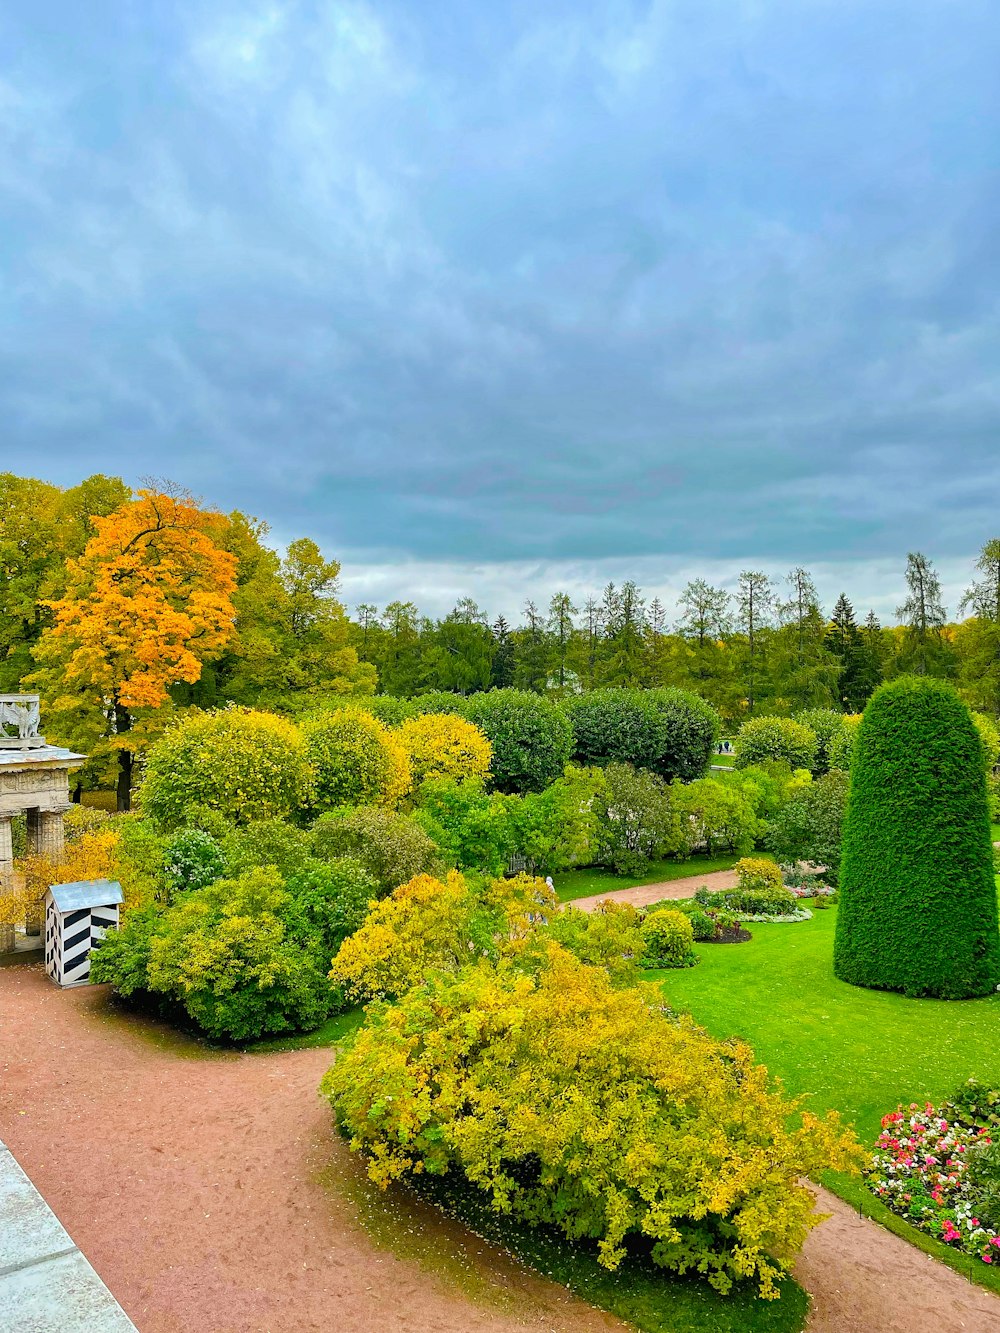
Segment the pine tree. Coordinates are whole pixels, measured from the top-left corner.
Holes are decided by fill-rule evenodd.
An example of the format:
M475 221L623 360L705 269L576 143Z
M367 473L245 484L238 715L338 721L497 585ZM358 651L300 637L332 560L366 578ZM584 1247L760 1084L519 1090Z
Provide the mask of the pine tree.
M572 674L569 664L575 629L574 617L578 610L567 593L558 591L550 600L548 611L548 633L552 656L550 677L552 684L556 686L560 692L564 691Z
M838 660L841 668L838 687L841 704L845 712L854 713L861 711L867 698L866 650L860 631L856 625L853 606L843 591L837 600L825 636L826 647Z
M494 623L492 630L495 645L491 669L491 688L510 688L514 683L516 660L515 646L510 627L505 618L501 614Z

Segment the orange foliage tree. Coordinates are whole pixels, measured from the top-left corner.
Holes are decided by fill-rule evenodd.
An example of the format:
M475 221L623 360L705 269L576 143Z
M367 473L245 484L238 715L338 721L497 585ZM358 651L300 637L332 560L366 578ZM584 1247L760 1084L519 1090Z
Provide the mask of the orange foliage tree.
M146 489L107 516L93 519L94 531L81 556L68 562L64 596L49 603L55 617L34 652L41 668L31 679L49 698L48 719L69 743L115 751L118 759L117 802L119 810L129 809L136 749L159 730L169 710L171 686L198 681L204 661L218 655L234 633L235 612L232 597L236 584L236 558L214 540L225 530L223 515L201 509L188 495Z

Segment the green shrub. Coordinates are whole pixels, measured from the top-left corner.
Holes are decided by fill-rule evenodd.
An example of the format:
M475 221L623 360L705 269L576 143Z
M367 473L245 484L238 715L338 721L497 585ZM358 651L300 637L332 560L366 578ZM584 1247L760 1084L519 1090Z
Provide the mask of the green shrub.
M482 782L472 779L461 782L445 779L425 782L418 792L419 806L412 817L439 847L452 864L463 869L473 869L489 875L499 875L506 867L514 848L514 835L508 805L519 798L485 792Z
M241 708L229 708L211 713L189 713L151 746L146 756L145 776L138 795L141 809L166 830L192 825L191 808L203 805L234 824L275 816L290 817L307 803L311 788L311 772L303 734L293 722L275 715Z
M720 730L720 720L712 707L699 697L679 689L644 690L611 688L590 691L564 701L562 707L573 725L575 761L587 765L625 763L654 772L669 781L677 778L687 781L703 777Z
M181 829L167 841L164 853L164 873L167 884L168 899L181 892L205 887L226 874L226 859L221 847L210 835L197 829Z
M735 868L738 878L738 886L741 891L761 891L769 894L784 887L781 869L776 862L767 858L754 858L746 857L739 860Z
M791 914L797 909L798 901L788 888L781 883L779 875L779 883L750 888L736 888L719 891L710 895L709 901L741 916L750 915L778 916Z
M561 776L572 752L572 731L568 719L551 701L529 692L510 689L497 689L471 696L466 702L464 715L484 733L492 745L491 776L495 788L506 793L540 792Z
M842 851L843 824L846 812L849 783L848 774L835 768L806 787L776 813L769 822L765 839L766 847L783 863L807 861L826 868L826 881L833 885L838 884Z
M316 936L324 959L330 961L346 938L360 928L367 914L370 902L378 897L378 884L359 862L347 856L325 862L313 861L293 875L285 885L303 917L310 934Z
M311 858L312 840L309 832L284 820L270 819L257 821L229 830L221 841L230 875L238 875L258 867L273 866L285 879L305 869Z
M161 918L162 909L153 904L130 909L119 928L109 930L91 954L90 980L92 984L110 984L118 995L128 998L149 990L149 962L151 941Z
M845 715L840 729L832 739L829 745L828 758L829 769L849 772L861 719L860 715Z
M811 728L789 718L770 716L748 719L741 728L736 740L736 767L741 768L769 761L782 761L788 763L791 769L805 768L812 771L816 761L819 743L816 734Z
M954 999L991 994L1000 982L1000 943L982 743L969 711L949 685L935 679L903 677L882 686L871 698L861 722L851 773L851 790L844 830L834 968L839 978L857 985Z
M647 951L640 915L633 906L609 900L600 904L590 913L568 906L552 915L543 932L554 939L583 963L604 968L616 985L634 983L638 978L638 963Z
M418 874L435 873L441 862L441 850L412 817L397 814L380 807L362 807L355 810L332 812L320 817L313 830L312 843L314 854L324 862L348 856L358 861L374 880L380 898Z
M1000 1232L1000 1142L982 1142L975 1145L965 1157L966 1177L973 1207L982 1225L992 1231Z
M1000 761L1000 733L994 719L984 714L977 712L972 712L972 718L980 737L983 749L983 760L987 773L991 774Z
M687 965L691 960L694 935L693 924L689 917L676 909L664 909L647 914L642 921L642 935L645 953L644 966L656 968L667 968Z
M831 765L830 758L830 748L843 729L846 714L831 709L813 708L796 713L794 720L810 728L817 737L817 748L812 770L814 776L820 776L828 771Z
M63 821L65 842L69 843L76 841L86 833L94 832L113 817L108 811L79 804L72 804L65 813ZM15 848L15 856L24 855L24 848Z
M188 893L162 915L149 942L148 989L180 1004L194 1023L211 1037L243 1041L271 1033L316 1028L337 1004L327 976L329 960L303 926L279 875L272 869L262 869Z
M700 779L686 784L674 782L670 789L674 809L680 817L689 849L704 848L710 855L720 847L741 853L751 851L763 827L757 818L747 792L725 778L720 780L713 777Z
M508 811L515 856L523 857L527 870L551 874L575 866L592 864L598 857L599 799L606 791L606 780L602 769L568 765L563 776L540 793L529 792L519 799L508 798Z
M623 764L609 764L604 770L605 788L594 800L598 819L598 863L613 867L618 873L639 874L647 868L651 859L686 850L687 846L685 827L671 800L672 789L656 774Z

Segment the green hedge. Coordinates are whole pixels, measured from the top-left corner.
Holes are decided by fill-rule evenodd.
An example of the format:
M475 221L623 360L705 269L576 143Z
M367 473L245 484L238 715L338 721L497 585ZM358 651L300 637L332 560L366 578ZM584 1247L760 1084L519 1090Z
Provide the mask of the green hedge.
M867 705L858 734L851 770L851 788L844 830L840 904L834 954L835 974L849 983L921 996L957 999L990 994L1000 981L1000 941L982 746L970 712L947 683L926 678L902 677L881 687Z

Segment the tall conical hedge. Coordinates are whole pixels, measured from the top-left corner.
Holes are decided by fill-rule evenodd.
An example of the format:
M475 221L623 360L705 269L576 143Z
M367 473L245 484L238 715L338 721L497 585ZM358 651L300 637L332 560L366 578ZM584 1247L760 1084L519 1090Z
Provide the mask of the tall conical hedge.
M851 766L851 785L843 838L840 899L834 954L836 976L855 985L958 1000L991 993L1000 982L1000 943L987 796L981 742L969 710L945 682L904 676L881 687L870 700L860 725Z

